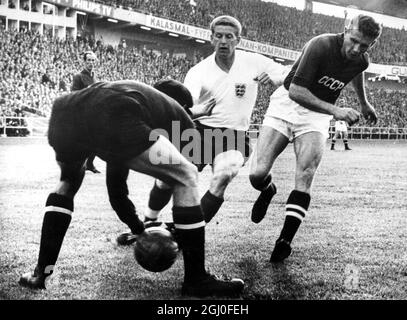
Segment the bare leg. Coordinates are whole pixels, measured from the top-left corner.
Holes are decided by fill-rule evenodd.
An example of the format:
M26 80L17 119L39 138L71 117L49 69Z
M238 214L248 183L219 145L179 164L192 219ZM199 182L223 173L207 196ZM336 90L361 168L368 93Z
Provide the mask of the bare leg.
M182 290L183 294L200 296L211 295L228 295L240 293L243 288L243 280L237 280L223 281L214 278L206 273L205 266L205 224L201 210L197 183L198 177L198 172L196 167L184 158L172 144L165 137L160 137L157 141L150 149L126 163L127 167L142 173L148 174L161 180L173 187L173 218L176 230L178 243L182 249L185 271L184 278L184 282ZM152 165L152 159L155 163L157 153L160 154L161 163Z
M238 173L240 168L244 165L244 158L240 151L234 150L230 150L225 152L224 152L217 155L214 160L213 171L209 189L201 199L201 205L205 218L206 223L210 222L220 208L224 200L224 195L226 188Z
M250 171L250 181L253 187L261 192L253 207L252 211L251 220L256 223L259 223L264 217L272 198L277 191L277 190L272 180L270 172L273 165L276 159L287 146L289 141L287 137L278 131L270 127L264 126L261 130L253 156Z
M295 189L303 192L310 193L313 180L315 173L318 168L322 158L324 150L325 139L320 133L316 132L309 132L295 139L294 144L294 149L296 156L296 166L295 185Z
M196 167L180 154L178 150L165 137L161 136L154 145L134 159L128 161L124 164L132 170L152 176L164 182L168 185L174 188L174 205L179 206L192 206L199 205L199 196L197 183L198 175ZM157 164L153 164L152 161L156 154L160 154L162 161Z
M205 277L206 273L205 268L205 224L200 206L198 188L197 184L198 174L197 168L183 157L175 147L165 137L161 137L146 151L141 154L137 157L125 163L129 168L141 173L147 174L163 181L173 187L173 199L174 203L173 212L173 220L175 225L178 241L183 253L185 270L185 282L190 282ZM162 162L156 163L158 153Z

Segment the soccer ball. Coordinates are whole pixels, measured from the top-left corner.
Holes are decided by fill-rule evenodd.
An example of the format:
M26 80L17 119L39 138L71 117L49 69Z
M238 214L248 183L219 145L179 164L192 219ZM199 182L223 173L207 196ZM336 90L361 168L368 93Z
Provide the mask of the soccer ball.
M135 260L145 269L152 272L161 272L170 268L176 260L179 251L178 244L174 240L171 233L167 229L157 226L159 227L151 227L146 229L138 238L134 248Z

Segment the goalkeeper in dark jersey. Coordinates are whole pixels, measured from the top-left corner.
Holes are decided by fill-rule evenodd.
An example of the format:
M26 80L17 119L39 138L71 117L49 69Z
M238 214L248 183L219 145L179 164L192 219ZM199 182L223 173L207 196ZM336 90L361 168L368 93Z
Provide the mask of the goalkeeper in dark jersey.
M194 125L187 113L177 101L151 87L135 81L97 82L85 89L62 96L54 101L49 125L48 139L56 154L56 159L61 171L60 179L55 189L47 198L42 228L38 260L34 272L25 274L19 280L20 285L36 289L45 288L46 280L52 273L74 210L74 198L82 183L85 170L85 162L88 156L93 153L108 163L112 163L156 178L173 186L173 219L184 258L184 280L181 293L188 295L199 296L217 295L222 296L230 296L239 294L245 285L241 279L222 280L208 274L205 268L205 224L200 206L197 182L197 167L187 160L169 139L162 135L155 135L155 139L150 138L160 129L172 136L172 128L175 121L182 130L194 130ZM135 214L134 219L129 222L132 230L141 237L148 236L144 232L144 225ZM189 94L188 90L180 86L180 94Z

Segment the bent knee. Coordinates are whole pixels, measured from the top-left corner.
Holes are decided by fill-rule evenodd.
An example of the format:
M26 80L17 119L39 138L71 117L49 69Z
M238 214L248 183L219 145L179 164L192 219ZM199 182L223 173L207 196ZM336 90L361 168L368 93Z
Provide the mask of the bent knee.
M215 165L222 163L228 164L233 164L242 166L244 163L244 158L241 152L236 150L229 150L224 152L220 153L215 157L214 162Z
M258 172L250 173L249 178L249 180L253 188L260 190L264 187L265 181L268 177L269 176L267 172L262 172L256 171Z
M224 152L217 155L214 160L214 172L218 171L231 170L234 172L238 171L244 164L244 158L241 152L234 150L230 150L225 152Z
M226 184L230 183L237 174L238 174L240 167L236 166L229 166L231 167L226 167L218 168L218 169L214 171L212 179L216 184Z
M188 164L183 168L183 172L182 179L179 179L179 183L184 186L194 188L198 186L198 169L192 164Z

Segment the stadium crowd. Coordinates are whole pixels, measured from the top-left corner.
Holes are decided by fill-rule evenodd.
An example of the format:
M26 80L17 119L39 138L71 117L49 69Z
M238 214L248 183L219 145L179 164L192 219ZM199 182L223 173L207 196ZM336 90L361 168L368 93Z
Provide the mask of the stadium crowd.
M151 51L139 50L135 48L119 49L82 39L72 40L51 39L46 35L42 35L29 31L17 31L1 30L0 37L0 117L9 117L6 121L8 125L20 125L10 117L23 117L28 115L49 116L52 102L58 95L70 90L73 75L82 69L81 53L87 50L94 50L98 57L98 61L95 71L97 80L135 79L146 83L151 84L164 77L182 80L187 71L192 65L192 61L184 58L171 57L167 55L157 55Z
M134 79L150 84L168 76L182 82L187 71L203 57L197 56L192 60L182 57L177 57L166 54L160 55L152 51L130 47L105 45L100 41L87 38L68 39L64 40L53 38L46 34L42 35L25 29L20 31L5 30L0 27L0 120L10 125L23 126L25 121L17 121L10 117L39 116L48 116L53 100L62 93L70 90L73 75L83 68L81 54L87 50L93 50L99 58L94 72L96 80ZM278 26L294 19L298 22L308 14L310 19L317 19L310 14L270 4L269 10L287 10L288 14L299 15L279 22L266 18L267 14L262 11L263 2L233 0L229 1L219 0L197 1L196 10L202 12L204 3L207 3L207 13L199 15L187 15L189 20L201 17L200 23L208 23L212 16L225 12L231 12L232 8L243 13L235 15L245 21L245 25L261 27L260 18L249 22L250 17L256 16L256 12L270 24L258 30L255 34L268 34L281 44L284 40L288 43L303 42L295 38L303 31L287 28L289 35L284 35L284 32L275 30ZM407 127L407 107L403 92L368 89L368 97L379 113L379 126L389 126ZM252 116L252 123L261 123L273 88L264 86L259 91L256 107ZM162 7L168 6L168 11L152 12L156 14L178 15L186 9L180 6L191 6L188 1L159 2L161 0L150 0L151 7L142 7L164 10ZM358 106L354 92L348 89L342 95L347 106ZM330 18L326 17L313 24L313 33L323 32L325 24L329 24ZM140 7L145 6L146 1L129 0L128 2ZM388 55L395 57L393 53L386 51L380 54L384 57ZM249 14L245 10L249 3L251 8ZM338 19L338 29L344 23ZM16 130L16 134L26 133L26 131ZM278 20L284 14L276 14ZM212 10L216 3L218 9ZM301 22L297 26L306 26ZM245 30L247 35L251 30ZM229 6L232 2L236 6ZM388 41L384 35L384 41Z
M228 14L234 16L241 21L243 26L242 35L246 38L299 51L306 41L319 34L328 32L333 33L342 32L344 24L344 19L304 11L278 5L273 3L256 0L176 0L169 1L163 0L96 0L109 5L117 7L128 8L181 22L206 28L214 17L223 14ZM407 31L384 27L382 35L371 54L372 61L379 63L405 65L407 61L407 53L405 44L407 40Z

